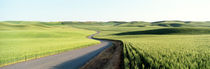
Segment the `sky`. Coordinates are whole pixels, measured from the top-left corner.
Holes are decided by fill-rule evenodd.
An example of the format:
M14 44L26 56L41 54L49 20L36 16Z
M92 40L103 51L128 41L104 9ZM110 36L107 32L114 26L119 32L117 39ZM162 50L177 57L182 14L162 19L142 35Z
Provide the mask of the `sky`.
M0 0L0 21L153 21L170 20L174 20L193 21L210 21L210 0Z

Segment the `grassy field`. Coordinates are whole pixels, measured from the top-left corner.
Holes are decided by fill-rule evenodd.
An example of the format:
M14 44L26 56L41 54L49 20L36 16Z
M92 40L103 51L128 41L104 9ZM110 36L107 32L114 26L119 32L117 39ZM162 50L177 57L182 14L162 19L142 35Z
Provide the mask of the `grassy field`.
M124 42L124 63L125 69L210 69L210 31L210 27L209 29L210 23L206 22L198 22L170 21L161 21L159 22L148 23L142 22L130 22L132 23L126 22L107 22L101 23L93 22L89 23L71 22L64 22L65 25L70 25L74 27L92 30L99 31L101 32L100 35L97 35L96 38L100 38L111 39L120 40Z
M74 49L80 48L99 43L99 41L96 41L91 39L87 39L86 37L97 32L93 31L87 30L72 28L74 27L66 26L63 25L59 22L29 22L23 21L25 22L19 21L8 21L6 22L0 22L0 66L4 66L5 65L28 60L38 58L45 56L51 55Z

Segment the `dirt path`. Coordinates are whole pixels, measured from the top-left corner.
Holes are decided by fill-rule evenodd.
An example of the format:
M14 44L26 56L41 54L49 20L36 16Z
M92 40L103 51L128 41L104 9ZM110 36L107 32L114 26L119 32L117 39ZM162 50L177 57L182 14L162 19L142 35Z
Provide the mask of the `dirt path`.
M55 55L45 57L38 59L31 60L24 62L19 63L10 65L9 66L1 67L0 69L77 69L84 65L87 62L99 54L100 52L109 47L113 44L112 43L111 41L103 40L98 40L101 41L101 44L91 46L84 48L79 49L70 51ZM93 39L92 38L95 34L92 35L88 37L89 38ZM97 34L100 32L96 33Z
M124 63L123 59L124 61L123 46L123 42L119 40L117 40L103 39L106 40L112 41L113 45L111 47L107 48L104 50L98 55L92 59L79 69L124 69Z

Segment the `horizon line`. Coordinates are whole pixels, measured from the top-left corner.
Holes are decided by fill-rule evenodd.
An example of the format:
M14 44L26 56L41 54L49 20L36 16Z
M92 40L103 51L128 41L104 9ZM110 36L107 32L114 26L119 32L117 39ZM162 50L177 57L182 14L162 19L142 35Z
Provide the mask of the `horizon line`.
M143 21L139 20L134 20L132 21L133 20L129 21L124 20L126 21L120 20L112 20L108 21L110 20L105 21L97 20L99 21L95 20L57 20L53 21L55 20L51 21L53 20L49 21L35 20L3 20L1 21L0 19L0 22L15 21L27 21L31 22L29 21L34 22L32 21L37 22L115 22L113 21L120 22L153 22L166 21L181 21L185 22L189 21L194 22L209 22L210 20L208 21L203 21L205 20L201 21L197 20L198 21L194 20L163 20L149 21L145 21L141 20Z

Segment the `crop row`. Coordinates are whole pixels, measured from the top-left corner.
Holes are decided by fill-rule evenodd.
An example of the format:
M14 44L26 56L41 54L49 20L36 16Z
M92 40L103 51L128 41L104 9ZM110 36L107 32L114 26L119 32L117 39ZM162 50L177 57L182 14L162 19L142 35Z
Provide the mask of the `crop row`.
M207 41L210 41L207 36L203 35L204 36L191 36L189 39L189 36L173 36L169 37L165 36L161 38L166 38L164 39L160 39L161 36L157 37L151 37L154 39L146 38L140 38L128 39L124 39L124 65L126 69L208 69L210 66L210 59L209 42Z

